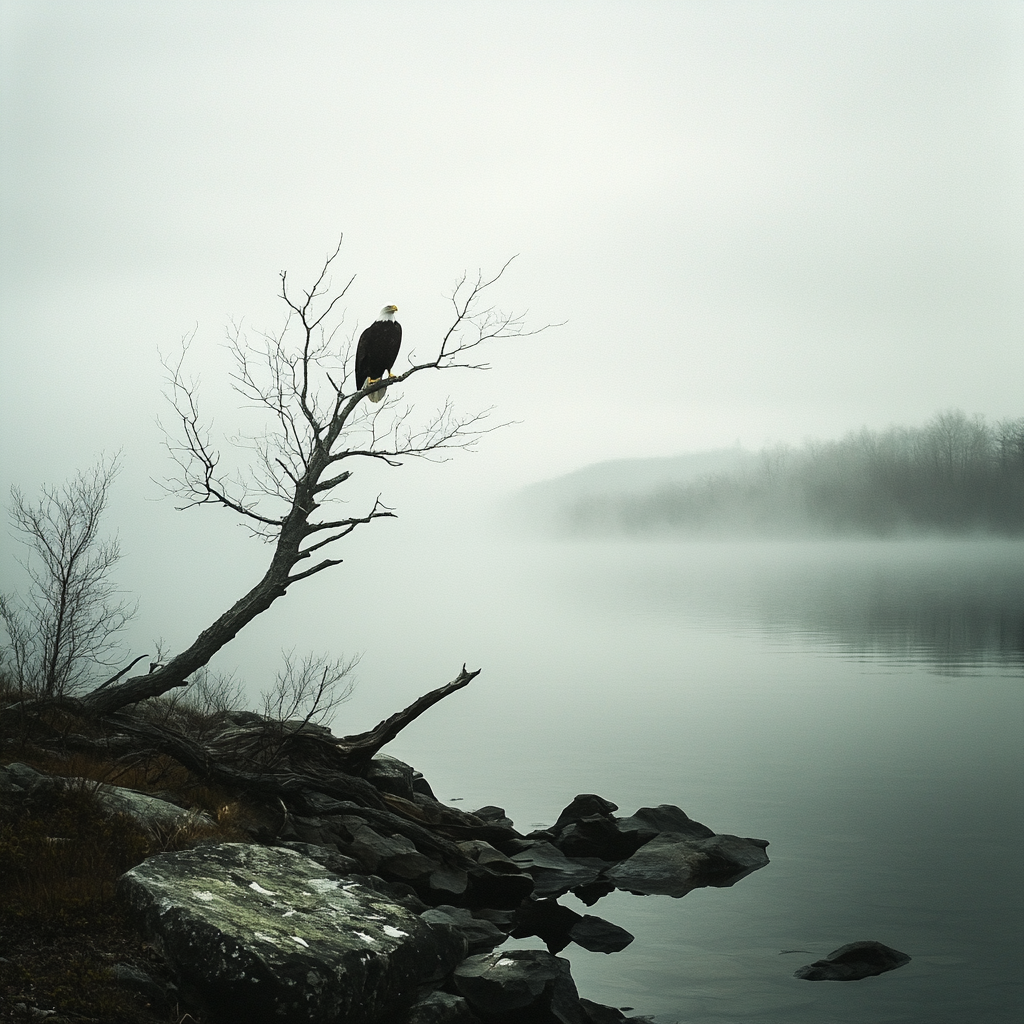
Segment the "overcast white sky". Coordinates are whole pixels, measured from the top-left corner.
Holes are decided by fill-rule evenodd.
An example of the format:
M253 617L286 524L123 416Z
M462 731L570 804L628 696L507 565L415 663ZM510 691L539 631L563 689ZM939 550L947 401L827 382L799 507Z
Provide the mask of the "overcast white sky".
M224 327L232 316L260 328L279 324L278 271L305 281L344 231L338 278L358 274L346 304L345 331L364 326L386 302L398 303L408 346L426 347L445 324L445 292L462 270L492 269L519 253L496 298L501 305L562 326L494 354L492 373L447 379L448 390L467 409L492 405L519 424L437 472L444 486L503 490L604 459L837 436L863 425L915 424L950 406L996 418L1024 414L1022 129L1024 125L1024 6L1017 2L922 2L437 2L2 2L2 489L59 480L103 451L124 450L123 488L136 502L122 535L155 552L151 530L174 531L147 478L168 471L154 420L162 408L159 355L196 327L195 363L209 381L222 369ZM219 426L231 429L231 410L213 396Z

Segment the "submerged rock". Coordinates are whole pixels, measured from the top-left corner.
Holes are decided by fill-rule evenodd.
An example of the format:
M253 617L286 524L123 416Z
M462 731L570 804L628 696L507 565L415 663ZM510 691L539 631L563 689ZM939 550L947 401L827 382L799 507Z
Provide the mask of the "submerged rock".
M816 981L821 980L851 981L881 974L899 968L912 960L909 955L876 941L864 940L847 944L835 950L826 957L813 963L799 968L793 975L799 979Z
M419 987L439 981L466 955L466 939L449 925L430 922L359 883L331 873L320 864L292 850L241 844L218 844L152 857L121 877L117 891L143 933L160 944L178 976L183 995L218 1020L302 1024L343 1020L348 1024L371 1024L394 1019L414 1002Z

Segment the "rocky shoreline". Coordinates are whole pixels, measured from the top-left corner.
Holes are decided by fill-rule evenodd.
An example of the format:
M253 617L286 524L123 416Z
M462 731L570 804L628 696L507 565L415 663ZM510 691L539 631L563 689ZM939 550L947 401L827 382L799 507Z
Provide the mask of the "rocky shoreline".
M578 795L549 828L522 835L497 805L466 812L438 802L424 776L392 756L377 754L360 774L380 797L381 809L302 788L290 793L281 821L241 842L210 842L149 857L120 877L117 895L136 927L162 952L173 974L173 987L162 995L209 1020L415 1024L600 1024L643 1019L579 998L567 961L555 955L572 942L593 952L614 953L634 939L623 929L597 916L578 914L557 900L569 892L590 906L615 888L641 895L682 896L696 887L730 885L768 863L765 840L718 835L671 804L643 808L619 818L616 805L594 794ZM143 828L166 828L168 820L196 821L199 812L158 796L108 785L95 787L95 799L112 814L129 815ZM0 769L0 789L8 800L29 800L44 789L77 784L15 763ZM120 965L126 986L160 985L130 965ZM508 937L537 937L546 949L499 949Z

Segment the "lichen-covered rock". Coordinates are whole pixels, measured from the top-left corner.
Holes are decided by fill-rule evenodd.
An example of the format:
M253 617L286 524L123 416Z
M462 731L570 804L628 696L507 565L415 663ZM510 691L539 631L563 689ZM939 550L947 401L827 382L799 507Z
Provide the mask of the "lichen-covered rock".
M241 844L218 844L152 857L120 878L117 891L144 934L160 944L179 977L184 998L191 998L217 1020L309 1024L342 1020L349 1024L367 1024L391 1020L413 1003L419 987L440 980L466 955L465 937L448 925L431 923L359 883L331 873L320 864L292 850Z
M714 835L704 838L694 838L674 833L662 833L640 848L633 856L609 869L604 875L619 888L643 895L659 894L680 897L696 888L710 885L727 886L770 862L765 851L768 841L725 835Z

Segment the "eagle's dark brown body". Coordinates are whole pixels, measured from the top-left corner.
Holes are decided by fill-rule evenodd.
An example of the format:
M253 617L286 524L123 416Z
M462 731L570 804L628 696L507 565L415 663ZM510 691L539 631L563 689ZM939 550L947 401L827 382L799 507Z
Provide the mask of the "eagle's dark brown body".
M361 333L357 346L355 364L356 385L361 389L370 380L378 380L391 370L397 358L401 346L402 326L391 318L396 307L385 307L381 315L386 315L390 310L390 316L386 319L378 319ZM370 400L379 401L384 395L384 390L369 394Z

